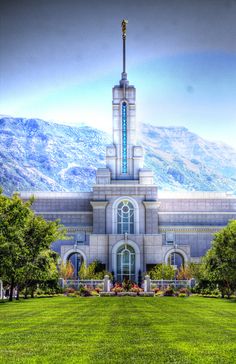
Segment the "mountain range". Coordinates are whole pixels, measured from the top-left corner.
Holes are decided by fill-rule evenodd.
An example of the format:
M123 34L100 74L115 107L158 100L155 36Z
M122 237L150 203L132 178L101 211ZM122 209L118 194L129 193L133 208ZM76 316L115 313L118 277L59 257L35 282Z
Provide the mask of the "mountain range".
M30 119L6 117L0 117L0 183L5 194L10 194L15 191L90 191L95 181L96 168L105 166L105 155L106 145L111 143L111 136L105 132L88 126L74 127L45 121L38 119ZM160 189L176 191L182 190L197 191L228 191L236 193L236 150L222 142L211 142L204 139L183 127L159 127L148 124L140 124L140 144L145 148L145 167L150 168L154 171L155 182Z

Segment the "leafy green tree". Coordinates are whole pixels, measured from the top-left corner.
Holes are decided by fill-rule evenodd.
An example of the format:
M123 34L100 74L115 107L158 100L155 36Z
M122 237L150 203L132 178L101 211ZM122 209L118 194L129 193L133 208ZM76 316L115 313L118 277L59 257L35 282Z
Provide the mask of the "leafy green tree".
M51 286L54 281L54 288L58 283L58 278L59 276L57 266L58 254L53 251L49 249L47 251L46 249L40 253L37 258L37 261L33 269L28 277L23 281L24 295L26 299L29 292L31 297L34 298L34 293L38 285L47 287L47 283L50 282Z
M198 263L194 263L192 262L188 264L191 274L192 278L194 278L198 281L199 280L203 277L204 273L203 275L203 267L204 269L202 262Z
M21 270L27 262L26 258L28 254L24 239L25 229L28 221L33 214L32 210L30 208L32 201L24 202L20 199L18 195L16 194L9 198L0 193L0 263L1 261L0 269L0 273L4 280L10 284L10 291L9 300L12 301L13 294L13 290L17 283Z
M58 221L51 222L45 220L40 216L35 216L34 212L30 208L34 199L31 199L24 203L16 193L11 198L7 197L0 193L0 274L3 278L10 286L10 293L9 300L12 301L14 287L18 287L18 293L20 288L24 287L29 288L34 282L34 285L41 279L45 280L52 275L51 269L55 266L56 258L55 254L49 249L52 242L64 236L65 232Z
M99 279L97 280L103 279L105 275L109 275L112 280L112 275L104 269L104 264L102 264L99 260L95 260L86 267L85 263L83 262L81 265L79 273L79 277L81 280L86 279Z
M165 280L169 280L174 279L175 275L175 270L173 266L172 265L164 264L157 264L149 273L151 279L156 280L164 279Z
M233 220L228 223L228 225L216 234L211 247L204 258L205 272L210 282L211 282L218 286L223 298L226 294L228 298L229 298L236 288L236 220Z
M51 278L53 272L58 274L55 266L58 257L56 253L51 251L50 246L56 240L63 239L66 230L60 225L58 220L54 221L47 221L41 216L36 216L33 214L27 221L24 234L24 241L27 251L26 258L27 262L21 270L20 275L27 294L27 289L31 286L31 296L33 293L33 289L37 283Z

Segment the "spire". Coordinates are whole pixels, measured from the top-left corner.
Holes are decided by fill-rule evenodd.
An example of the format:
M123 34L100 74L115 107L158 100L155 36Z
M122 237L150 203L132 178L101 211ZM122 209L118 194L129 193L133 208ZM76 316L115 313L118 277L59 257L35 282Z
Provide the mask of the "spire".
M123 71L121 75L120 85L123 86L128 85L127 75L126 70L126 27L128 23L128 20L124 19L123 20L121 24L122 29L123 47Z

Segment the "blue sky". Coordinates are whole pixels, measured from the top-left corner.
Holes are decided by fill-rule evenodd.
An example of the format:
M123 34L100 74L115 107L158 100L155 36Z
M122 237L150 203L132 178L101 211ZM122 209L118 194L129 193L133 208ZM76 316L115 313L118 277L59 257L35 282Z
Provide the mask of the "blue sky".
M223 1L198 0L186 1L171 0L141 1L122 0L118 3L107 1L76 1L72 0L44 1L24 0L20 1L1 1L0 10L0 47L1 51L0 66L0 113L20 117L35 117L75 125L84 123L107 130L111 129L111 87L119 82L121 70L121 37L120 22L124 17L129 19L127 34L127 66L129 82L137 87L137 121L150 123L161 126L184 126L210 140L219 140L235 146L236 124L236 4L235 0Z

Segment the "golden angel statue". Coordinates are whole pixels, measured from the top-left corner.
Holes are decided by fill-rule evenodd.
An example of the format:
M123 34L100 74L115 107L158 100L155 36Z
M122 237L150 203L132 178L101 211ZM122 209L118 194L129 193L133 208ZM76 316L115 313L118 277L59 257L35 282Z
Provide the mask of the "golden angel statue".
M121 24L122 28L122 32L124 39L126 36L126 25L128 24L128 20L124 19L123 20Z

